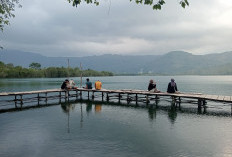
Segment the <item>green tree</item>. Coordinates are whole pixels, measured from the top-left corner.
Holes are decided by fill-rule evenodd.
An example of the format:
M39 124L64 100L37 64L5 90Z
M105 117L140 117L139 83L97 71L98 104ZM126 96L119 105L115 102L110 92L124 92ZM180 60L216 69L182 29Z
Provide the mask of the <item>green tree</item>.
M35 69L41 69L41 64L40 63L32 62L29 66L30 68Z
M150 5L155 10L161 10L162 6L165 4L165 0L155 0L157 1L153 0L130 0L130 2L133 1L138 4ZM81 4L81 0L73 0L68 0L69 3L72 3L73 6L77 6ZM180 0L179 2L182 7L185 8L187 6L189 6L189 4L188 0ZM88 4L94 3L95 5L99 5L99 0L82 0L83 1Z
M3 29L5 25L9 25L9 20L11 17L15 17L16 16L12 13L16 10L15 9L16 6L21 7L20 3L19 5L19 0L0 0L0 28L3 32Z

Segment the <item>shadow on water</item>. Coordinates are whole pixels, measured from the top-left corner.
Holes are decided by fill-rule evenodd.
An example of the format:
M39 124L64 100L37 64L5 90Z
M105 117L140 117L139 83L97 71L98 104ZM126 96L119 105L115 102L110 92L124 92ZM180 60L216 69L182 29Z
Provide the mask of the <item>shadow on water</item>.
M117 102L94 101L84 100L77 100L66 102L57 103L53 103L41 105L31 106L27 106L23 108L13 108L4 110L0 110L0 113L9 112L15 112L22 111L30 109L34 109L39 108L53 106L57 105L61 105L62 111L66 114L67 114L69 119L70 111L74 110L77 103L80 104L81 112L81 124L83 121L83 107L87 107L85 108L87 115L93 110L93 104L94 106L95 113L101 112L103 104L104 105L116 106L129 107L144 109L147 109L149 118L151 120L157 119L156 118L157 111L163 111L167 112L170 122L174 124L177 118L177 115L181 113L194 114L198 115L213 116L218 116L231 117L231 112L223 110L219 111L220 110L207 110L208 106L205 106L200 108L193 104L189 103L182 103L175 101L166 101L157 99L153 102L148 104L137 104Z

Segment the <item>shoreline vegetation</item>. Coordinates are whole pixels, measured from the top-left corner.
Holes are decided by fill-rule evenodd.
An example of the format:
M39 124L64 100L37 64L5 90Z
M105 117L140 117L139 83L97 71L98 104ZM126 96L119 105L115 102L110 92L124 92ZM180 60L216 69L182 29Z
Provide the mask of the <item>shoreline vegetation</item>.
M9 63L10 64L5 64L2 62L0 62L0 78L52 78L71 77L79 77L82 75L83 77L88 76L113 76L115 75L111 72L105 71L97 71L90 69L85 70L81 70L77 67L73 68L59 67L53 67L41 68L41 65L38 63L34 63L30 64L29 68L25 68L21 66L14 66L13 64Z

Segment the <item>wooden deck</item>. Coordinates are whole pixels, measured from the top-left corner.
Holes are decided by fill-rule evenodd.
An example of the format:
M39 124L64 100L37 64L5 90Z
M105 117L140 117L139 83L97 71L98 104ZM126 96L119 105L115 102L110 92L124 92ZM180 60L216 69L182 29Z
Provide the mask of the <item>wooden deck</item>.
M198 93L178 93L180 94L162 93L164 92L158 93L150 92L143 90L133 90L129 89L115 90L110 90L104 89L100 90L79 88L77 89L72 89L68 91L63 90L59 89L53 89L33 91L15 92L8 92L0 93L0 108L1 106L1 101L6 101L2 97L7 97L7 102L14 102L14 105L17 109L19 103L21 108L26 101L33 100L39 102L36 104L40 105L40 101L44 101L47 103L48 99L52 98L57 100L58 98L60 103L62 100L69 101L69 99L74 98L77 100L87 99L88 100L94 100L100 97L100 101L106 101L115 100L119 102L122 101L140 103L140 102L148 104L152 100L160 98L164 98L172 100L172 99L176 100L180 102L184 99L189 99L194 100L198 103L198 107L206 105L206 101L211 101L224 103L228 103L232 106L232 96L214 95L209 95Z

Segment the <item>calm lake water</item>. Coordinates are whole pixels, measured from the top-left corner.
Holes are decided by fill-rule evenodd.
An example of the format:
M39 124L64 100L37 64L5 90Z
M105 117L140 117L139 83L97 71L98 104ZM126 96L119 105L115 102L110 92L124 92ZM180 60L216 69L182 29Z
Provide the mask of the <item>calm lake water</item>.
M0 113L0 157L17 157L21 156L26 157L61 157L65 156L72 157L129 157L133 156L140 157L151 157L155 156L160 157L232 157L232 118L230 115L231 110L229 105L208 102L208 107L206 112L198 112L197 105L184 102L179 106L173 106L172 102L160 100L157 106L152 105L140 107L133 107L121 106L110 103L107 104L87 102L80 102L61 104L45 107L14 112ZM232 95L232 76L174 76L180 92L192 92L208 94ZM165 92L171 76L116 76L112 77L101 77L90 78L91 81L101 80L105 89L137 89L146 90L150 79L154 79L157 83L158 89ZM15 91L23 91L59 88L64 78L58 79L0 79L0 92ZM79 85L81 79L77 78L73 78L75 82Z

